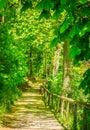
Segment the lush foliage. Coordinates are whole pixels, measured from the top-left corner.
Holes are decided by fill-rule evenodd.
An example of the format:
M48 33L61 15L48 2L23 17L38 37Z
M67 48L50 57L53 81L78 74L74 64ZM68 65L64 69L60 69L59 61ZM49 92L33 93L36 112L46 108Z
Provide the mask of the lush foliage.
M21 93L18 87L18 85L22 83L23 82L23 78L27 75L36 76L41 76L45 77L45 71L49 71L47 70L45 70L45 66L42 64L45 63L44 54L44 49L45 51L47 47L51 40L53 35L51 27L52 28L45 20L40 22L38 21L39 13L33 9L32 12L30 9L25 12L18 13L16 9L20 10L20 6L17 1L11 2L12 3L8 3L6 10L4 10L4 14L3 13L3 8L5 5L5 4L0 8L1 10L1 19L3 15L4 15L4 19L5 19L3 23L1 23L0 28L0 35L1 33L0 42L0 102L1 106L5 105L5 107L9 108L9 107L18 97ZM49 57L48 59L46 64L50 63L49 62ZM50 52L50 48L47 52L49 54ZM47 38L47 34L49 36L50 34L50 37ZM14 11L12 14L11 12L14 10ZM44 30L42 29L45 28ZM51 30L50 32L48 31ZM51 58L51 53L50 56ZM12 9L11 7L12 5Z
M3 108L8 107L18 98L18 96L22 94L17 86L23 82L23 79L26 75L35 76L46 78L47 82L47 86L50 91L57 94L62 94L63 70L65 69L63 64L64 58L64 52L63 45L66 41L68 44L68 49L69 53L67 59L73 61L70 70L68 74L70 78L69 86L68 91L68 97L81 101L85 101L90 102L90 95L89 97L90 91L90 10L89 12L90 4L90 0L74 0L76 1L68 0L11 0L0 0L0 35L0 92L0 100L1 112ZM57 48L58 44L61 44L60 51L60 55L59 66L57 74L53 75L54 66L54 62L57 58L55 60L55 52Z
M4 104L6 104L6 106L10 104L10 102L13 102L15 97L16 99L18 95L18 91L19 91L17 87L19 83L21 83L23 78L27 71L26 64L25 55L23 53L23 49L21 50L15 42L13 37L12 34L9 34L9 29L11 28L7 28L7 25L2 25L0 28L1 31L0 32L1 35L0 40L0 102Z
M53 10L53 16L56 20L61 19L62 19L63 16L63 20L58 27L55 32L56 36L54 40L55 40L56 44L58 42L63 42L67 40L69 44L70 51L69 56L69 58L74 58L74 63L78 63L83 60L89 61L90 55L90 35L89 37L90 29L90 12L89 10L90 6L90 2L87 0L79 0L74 1L70 0L71 1L63 0L56 0L58 1L51 0L47 1L47 0L42 1L41 0L37 6L37 8L42 10L41 16L47 17L50 14L48 13L52 14L51 10ZM83 78L81 85L80 83L80 88L83 88L86 94L90 93L90 87L89 89L90 79L90 73L88 69L87 71L84 75L84 80Z
M3 20L1 20L0 27L0 61L0 100L1 112L0 112L1 114L3 109L3 112L6 108L9 109L12 103L13 105L14 101L18 99L18 98L21 94L21 92L18 87L19 84L23 83L23 79L25 75L26 75L28 71L27 66L27 61L28 61L26 53L26 49L24 49L24 46L20 44L19 46L19 41L14 37L11 30L12 30L12 23L13 19L16 19L17 15L15 6L12 5L15 3L8 3L4 11L3 7L7 4L4 3L8 1L6 1L0 1L0 7L1 18L3 18ZM1 3L2 2L2 5Z

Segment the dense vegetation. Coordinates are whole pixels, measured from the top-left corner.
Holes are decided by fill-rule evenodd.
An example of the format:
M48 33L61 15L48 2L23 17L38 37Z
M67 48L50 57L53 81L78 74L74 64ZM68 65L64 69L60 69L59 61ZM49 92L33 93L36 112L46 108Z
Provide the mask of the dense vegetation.
M90 10L89 12L90 4L90 0L74 0L76 1L68 0L70 1L64 0L22 0L0 0L0 116L5 109L9 109L10 105L13 104L16 99L21 95L20 84L23 84L24 77L28 75L32 77L36 77L45 78L47 83L46 85L49 90L53 93L66 96L74 99L80 101L90 103Z

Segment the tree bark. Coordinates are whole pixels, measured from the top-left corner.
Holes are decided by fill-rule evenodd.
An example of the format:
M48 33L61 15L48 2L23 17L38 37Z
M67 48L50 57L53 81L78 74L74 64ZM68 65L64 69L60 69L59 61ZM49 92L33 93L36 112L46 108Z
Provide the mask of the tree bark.
M53 75L54 77L57 73L59 69L60 56L61 49L59 48L61 48L60 44L59 44L56 49L54 57L53 68Z
M30 77L31 77L33 73L32 68L32 52L30 52Z
M44 73L46 80L47 78L47 59L46 48L44 51Z
M2 19L2 23L6 22L5 21L5 16L4 15L5 9L3 7L3 12Z
M68 60L68 43L66 40L63 45L63 79L62 88L63 92L62 90L62 95L67 96L69 95L67 94L69 90L69 89L70 75L69 77L71 66L71 61Z

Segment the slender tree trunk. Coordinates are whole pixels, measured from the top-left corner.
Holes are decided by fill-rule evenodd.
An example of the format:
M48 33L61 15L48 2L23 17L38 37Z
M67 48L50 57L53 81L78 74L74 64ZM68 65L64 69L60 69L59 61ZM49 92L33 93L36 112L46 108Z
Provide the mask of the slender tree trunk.
M5 21L5 16L3 14L2 19L2 23L6 22Z
M2 23L6 22L5 21L5 18L4 13L5 9L3 7L3 12L2 19Z
M69 95L67 94L69 90L70 76L69 77L71 66L71 61L68 60L68 43L66 40L63 45L63 78L62 91L63 89L62 95L67 96Z
M31 77L33 73L32 68L32 52L30 52L30 77Z
M47 59L46 52L46 48L44 51L44 75L47 80Z
M55 52L53 65L53 75L54 77L57 73L59 69L60 56L61 49L59 48L61 48L60 45L58 45Z
M20 18L21 6L22 8L21 0L18 0L18 5L17 12L18 16L17 14L18 20Z

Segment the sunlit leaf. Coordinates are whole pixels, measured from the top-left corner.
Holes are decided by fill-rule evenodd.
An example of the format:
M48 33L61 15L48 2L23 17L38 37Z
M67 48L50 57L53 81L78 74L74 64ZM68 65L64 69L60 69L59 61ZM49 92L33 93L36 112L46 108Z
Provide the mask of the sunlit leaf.
M79 33L79 34L81 38L84 34L85 35L86 32L90 32L90 22L88 22Z
M65 31L69 26L69 25L68 21L65 21L60 28L60 33L64 33Z
M89 0L79 0L80 2L80 3L84 4Z
M57 45L59 42L59 38L54 38L50 44L50 48L52 48L56 46L57 46Z
M70 57L70 59L75 57L75 56L80 54L81 52L81 51L77 46L73 46L70 50L68 57L69 59Z

